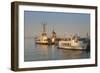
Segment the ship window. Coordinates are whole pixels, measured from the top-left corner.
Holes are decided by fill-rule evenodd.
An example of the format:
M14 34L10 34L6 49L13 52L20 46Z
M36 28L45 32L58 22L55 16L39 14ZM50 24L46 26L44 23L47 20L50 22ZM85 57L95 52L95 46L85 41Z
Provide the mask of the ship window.
M61 45L66 46L71 46L71 43L64 43Z

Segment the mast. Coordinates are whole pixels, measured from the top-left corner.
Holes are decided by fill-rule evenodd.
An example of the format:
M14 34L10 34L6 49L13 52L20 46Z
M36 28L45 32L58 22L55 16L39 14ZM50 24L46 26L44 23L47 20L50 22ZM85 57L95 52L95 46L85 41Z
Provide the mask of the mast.
M43 27L43 30L42 35L44 36L48 35L46 33L46 23L42 23Z
M43 33L46 33L46 24L44 22L43 27Z
M56 38L56 31L55 33L54 29L53 27L52 34L52 38Z

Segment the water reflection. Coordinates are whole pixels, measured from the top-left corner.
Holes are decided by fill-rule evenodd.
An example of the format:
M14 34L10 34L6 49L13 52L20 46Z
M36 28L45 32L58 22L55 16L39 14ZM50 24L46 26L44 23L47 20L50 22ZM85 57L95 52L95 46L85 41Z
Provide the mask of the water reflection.
M74 50L59 49L58 50L57 46L53 45L49 46L51 45L39 45L34 43L34 40L30 39L25 39L25 44L24 48L25 46L24 53L24 61L35 61L50 60L55 60L70 59L79 59L86 58L90 58L90 52Z
M44 48L45 49L49 47L49 45L44 45L38 44L40 45L36 44L35 43L35 48L39 48L37 47L42 48Z
M67 55L67 59L71 58L69 59L75 59L80 58L82 51L75 51L69 50L71 51L67 50L62 50L62 54L65 60ZM66 54L66 52L67 52L67 53Z

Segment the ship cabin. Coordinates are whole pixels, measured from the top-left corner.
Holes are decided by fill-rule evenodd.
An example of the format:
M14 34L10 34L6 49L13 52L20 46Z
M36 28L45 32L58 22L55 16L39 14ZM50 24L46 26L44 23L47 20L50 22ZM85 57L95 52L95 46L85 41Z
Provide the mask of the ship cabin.
M70 36L72 37L67 37L62 39L59 41L59 45L68 46L70 47L75 45L79 45L79 38L81 37L74 36Z

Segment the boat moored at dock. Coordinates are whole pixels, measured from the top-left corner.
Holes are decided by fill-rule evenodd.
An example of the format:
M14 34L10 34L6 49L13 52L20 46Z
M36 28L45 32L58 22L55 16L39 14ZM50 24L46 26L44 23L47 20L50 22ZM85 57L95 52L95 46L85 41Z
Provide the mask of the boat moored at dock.
M88 47L90 50L90 39L87 37L83 38L78 35L73 35L72 37L72 35L68 37L62 38L63 37L59 37L61 38L57 37L55 30L54 32L54 28L51 34L51 37L48 37L47 35L46 28L46 24L43 24L43 31L39 37L36 37L35 42L36 44L49 45L56 45L57 47L58 48L65 49L69 49L73 50L71 49L76 50L87 50ZM87 34L87 36L88 36L88 35Z
M69 37L65 39L59 41L58 44L58 48L65 49L78 50L87 50L87 48L90 44L89 43L89 39L88 38L84 38L82 41L82 38L77 37L73 36L74 37Z
M43 31L39 37L36 37L35 42L37 44L49 45L53 45L56 44L56 32L53 30L55 29L53 29L51 37L48 37L46 31L46 24L44 22L43 27Z

